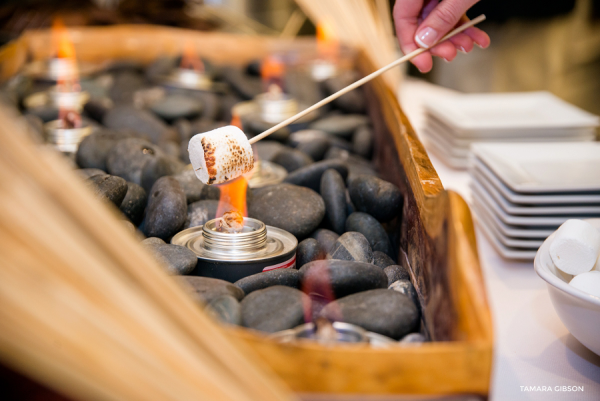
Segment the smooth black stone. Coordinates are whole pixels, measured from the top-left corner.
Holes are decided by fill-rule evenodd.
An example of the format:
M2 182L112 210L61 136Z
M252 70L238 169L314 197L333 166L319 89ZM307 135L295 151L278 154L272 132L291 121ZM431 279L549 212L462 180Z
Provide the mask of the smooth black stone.
M326 297L331 295L326 292L332 291L336 299L358 292L381 288L387 288L387 277L381 269L369 263L339 260L319 260L308 263L299 269L302 288L310 292L314 292Z
M318 82L315 82L308 71L306 70L296 68L296 69L293 68L286 71L283 78L283 85L286 91L302 105L311 105L316 103L322 99L322 90ZM313 113L318 114L322 112L322 108Z
M158 245L165 244L167 243L163 240L159 238L155 237L149 237L145 239L140 242L144 245Z
M321 179L324 172L329 169L334 169L341 175L344 180L346 179L348 172L348 168L345 163L337 160L325 160L323 161L317 162L303 168L297 170L287 176L284 181L291 184L308 187L318 192L320 189Z
M100 169L96 168L85 168L81 169L74 170L81 178L86 179L99 175L104 175L108 174L104 171Z
M317 161L321 161L330 147L330 140L325 138L317 138L310 142L304 142L297 145L296 149L308 155L312 160Z
M391 242L385 230L378 220L366 213L360 212L356 212L347 217L345 224L346 231L352 231L359 232L366 237L373 251L380 251L391 257L393 255Z
M371 128L367 126L362 126L355 131L352 138L353 151L354 153L367 159L370 159L372 155L373 140L373 136Z
M222 69L222 73L223 79L245 100L251 100L263 91L261 79L257 77L246 75L242 69L237 67L228 66Z
M177 133L180 143L186 142L186 146L190 138L194 135L192 129L192 124L190 120L183 118L181 118L174 121L172 125Z
M231 283L223 280L212 278L196 276L181 276L176 278L185 285L191 286L191 294L197 302L203 303L209 303L218 298L224 295L228 295L233 296L236 300L241 301L244 297L244 292L239 288L235 286Z
M406 295L414 303L418 310L420 310L420 305L418 297L416 290L413 285L409 280L398 280L389 285L389 289L400 293Z
M244 100L244 99L234 93L228 93L220 97L220 106L221 104L218 120L228 122L232 121L232 110L234 106Z
M202 110L201 115L203 119L209 120L213 120L217 119L221 108L219 96L215 93L204 91L200 91L196 96L201 102L202 106ZM195 133L205 132L204 131L200 131Z
M348 138L350 138L355 131L360 127L369 123L368 116L357 114L337 115L333 115L322 118L310 124L309 128L324 131L330 134L336 135Z
M208 221L216 218L219 202L216 200L202 200L189 204L187 208L187 213L186 220L183 227L185 229L204 225Z
M349 191L346 189L345 193L346 205L347 214L348 216L355 212L356 210L354 204L353 204L349 194Z
M136 71L131 69L126 69L113 73L114 82L109 91L110 98L117 104L133 104L134 93L139 90L144 88L145 84L144 77Z
M289 148L284 148L277 153L271 160L285 168L288 172L292 172L309 165L313 163L313 161L308 155L301 151Z
M326 253L321 248L317 240L313 238L306 238L298 244L296 255L296 266L301 267L308 263L316 260L320 260L325 259Z
M120 206L121 212L132 222L137 225L141 222L147 202L147 192L140 186L131 182L127 182L127 192Z
M377 176L377 173L371 162L357 155L351 153L350 151L333 146L327 152L325 156L325 160L339 160L345 162L349 169L348 177L346 181L350 182L351 178L361 175L366 175Z
M295 288L299 288L300 284L300 276L297 269L287 268L289 269L276 269L251 275L243 278L235 282L234 284L243 290L246 295L250 294L252 292L277 285L280 285Z
M246 66L245 70L246 74L257 77L261 77L261 71L262 61L260 60L254 60L249 62Z
M373 263L373 252L368 241L363 234L356 232L347 232L340 236L333 247L327 255L327 259L332 259L350 261L355 261L369 263Z
M402 193L398 187L391 183L373 176L359 175L350 182L348 187L351 198L357 210L367 213L374 217L381 222L385 222L390 220L399 215L402 209L403 201Z
M319 226L325 214L325 203L319 194L307 188L286 184L276 184L253 191L253 199L249 207L249 216L260 220L266 224L286 230L300 239L305 238Z
M109 152L114 145L121 139L127 138L128 134L107 130L100 130L102 131L95 132L85 137L79 145L75 158L77 165L82 168L96 168L106 171L107 169L106 162Z
M307 296L299 290L290 287L282 286L274 286L262 290L254 291L243 299L241 303L242 315L242 325L245 327L269 333L274 333L279 331L293 328L304 323L304 304L308 302Z
M374 251L374 257L373 264L383 269L384 269L389 266L395 265L395 261L389 256L383 252L379 251Z
M406 280L410 281L410 275L406 268L400 265L391 265L384 268L384 272L388 278L388 286L395 282L399 280Z
M202 110L202 104L199 100L192 97L176 94L178 95L169 95L151 105L150 110L163 119L167 121L173 121L179 118L192 118L198 116Z
M158 145L168 157L178 159L180 155L180 145L179 143L172 140L167 140L160 142Z
M164 76L168 74L173 68L177 67L176 59L173 57L160 56L150 63L145 70L145 75L150 82L156 82Z
M114 107L113 103L111 99L105 97L95 98L92 97L84 106L83 110L87 116L101 124L104 117L108 111Z
M272 127L275 124L263 120L262 116L258 113L250 113L242 116L241 117L242 124L246 133L251 136L257 135ZM276 131L269 135L269 139L285 143L288 139L292 131L297 129L298 123L294 124L291 124Z
M146 236L158 237L165 240L171 237L181 229L186 220L187 213L187 203L185 195L178 181L171 177L162 177L153 185L149 194L149 198L144 225L144 232Z
M175 131L171 129L161 120L149 111L137 109L131 105L121 105L108 111L103 118L103 124L107 127L113 129L124 129L131 130L147 137L154 143L158 143L164 140L172 139L176 139L177 135Z
M322 252L326 255L328 253L332 250L336 242L339 237L339 235L332 231L324 228L320 228L311 234L311 238L316 239Z
M177 245L167 244L146 244L145 248L150 251L153 255L167 270L170 274L179 275L185 275L191 273L194 269L198 261L197 257L192 251L185 247Z
M223 323L240 326L242 321L241 312L241 306L237 299L230 295L223 295L210 302L207 308L213 315Z
M344 180L340 174L334 169L329 169L324 172L321 179L320 193L325 203L326 209L326 217L334 231L338 234L343 234L346 230L346 197L345 195L346 189ZM350 231L358 231L356 230L347 230Z
M400 343L422 343L427 341L426 337L420 333L410 333L403 337L400 341Z
M166 156L162 157L152 158L143 166L141 173L141 180L140 185L148 192L150 191L156 181L162 177L171 175L180 172L183 167L175 160Z
M220 196L220 191L218 187L203 184L196 176L193 170L186 170L173 176L180 184L186 196L187 202L189 204L202 200L219 200Z
M207 132L228 125L228 124L222 121L215 121L207 119L204 117L197 119L191 121L191 131L190 136L184 139L188 140L194 136L198 134Z
M271 140L261 140L254 145L255 149L255 159L260 160L272 161L275 156L282 150L286 147L279 142Z
M46 105L30 108L27 111L28 114L33 115L41 119L45 123L54 120L58 119L59 111L57 107L52 105Z
M358 88L343 95L332 102L335 107L347 113L364 113L366 109L366 103L363 88ZM326 94L330 95L342 89L360 79L359 75L354 71L347 71L324 81L323 84Z
M123 179L119 177L110 175L94 175L86 181L90 183L95 195L100 199L111 202L118 207L121 203L126 195L127 191L127 182Z
M337 320L357 325L369 331L384 335L397 340L414 331L418 328L419 320L419 312L415 305L406 295L393 291L381 289L362 292L347 296L329 304L322 310L321 315L331 320Z

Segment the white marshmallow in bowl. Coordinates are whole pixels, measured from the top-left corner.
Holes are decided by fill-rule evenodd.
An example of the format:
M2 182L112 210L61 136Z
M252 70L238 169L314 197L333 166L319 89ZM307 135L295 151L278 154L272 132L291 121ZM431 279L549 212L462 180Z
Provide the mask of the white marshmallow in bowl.
M549 249L551 258L557 268L568 274L576 275L590 271L595 265L600 253L600 232L593 226L589 223L581 220L571 219L562 224L556 232Z
M600 297L600 271L590 271L578 275L571 280L569 284L574 287L584 292L597 297Z

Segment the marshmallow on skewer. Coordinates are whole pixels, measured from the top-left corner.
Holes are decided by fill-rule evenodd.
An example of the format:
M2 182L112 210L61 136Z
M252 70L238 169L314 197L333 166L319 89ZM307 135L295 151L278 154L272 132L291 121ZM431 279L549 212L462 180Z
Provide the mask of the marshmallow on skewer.
M253 150L244 132L234 126L226 126L208 132L195 135L189 142L188 149L190 160L196 175L204 184L219 184L236 178L252 170L254 166Z
M550 246L550 255L556 267L564 272L572 275L576 275L590 271L594 266L600 253L600 232L593 226L589 223L581 220L571 219L563 223L556 232L555 237Z

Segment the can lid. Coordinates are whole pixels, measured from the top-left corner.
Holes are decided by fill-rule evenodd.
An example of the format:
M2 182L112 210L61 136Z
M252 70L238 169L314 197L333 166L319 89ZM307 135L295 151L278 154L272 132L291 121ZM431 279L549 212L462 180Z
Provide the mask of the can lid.
M255 161L255 166L253 170L246 175L250 188L261 188L265 186L278 184L282 182L287 175L287 170L278 164L264 160Z

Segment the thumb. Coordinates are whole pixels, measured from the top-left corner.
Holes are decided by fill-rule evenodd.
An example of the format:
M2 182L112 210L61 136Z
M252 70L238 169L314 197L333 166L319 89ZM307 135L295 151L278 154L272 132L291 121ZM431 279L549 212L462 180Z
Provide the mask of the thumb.
M444 0L439 3L431 12L420 25L415 36L415 41L421 48L427 48L433 45L447 33L454 28L468 9L479 1L477 0Z

